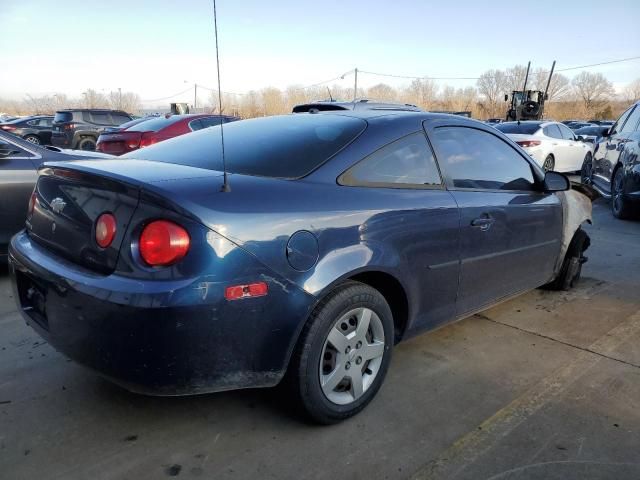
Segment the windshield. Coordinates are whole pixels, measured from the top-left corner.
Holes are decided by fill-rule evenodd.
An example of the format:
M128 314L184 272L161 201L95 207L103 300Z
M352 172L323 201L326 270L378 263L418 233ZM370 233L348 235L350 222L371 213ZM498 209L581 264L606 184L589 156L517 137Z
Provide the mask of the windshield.
M260 176L283 178L297 178L306 175L330 158L358 136L366 127L366 121L357 118L335 115L305 114L259 118L229 123L224 125L224 142L226 165L229 172ZM222 170L220 125L189 134L137 151L126 154L121 158L133 158L180 164L215 170Z
M506 122L495 125L495 128L501 131L506 134L523 134L532 135L540 129L540 122L534 122L533 123L527 122Z

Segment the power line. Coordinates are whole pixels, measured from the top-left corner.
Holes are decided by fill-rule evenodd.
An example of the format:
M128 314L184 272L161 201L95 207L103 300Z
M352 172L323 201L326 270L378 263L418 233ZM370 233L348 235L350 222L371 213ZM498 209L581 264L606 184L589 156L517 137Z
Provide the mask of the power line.
M144 99L140 101L147 103L164 100L170 99L191 91L191 87L190 87L185 90L181 92L168 96L160 98L154 99Z

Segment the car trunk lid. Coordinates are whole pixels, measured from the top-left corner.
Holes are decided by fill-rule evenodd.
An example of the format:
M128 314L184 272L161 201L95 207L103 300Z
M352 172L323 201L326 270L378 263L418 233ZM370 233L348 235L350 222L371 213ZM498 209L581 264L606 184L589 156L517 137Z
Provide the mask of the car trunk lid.
M26 223L28 235L37 243L69 260L96 272L106 274L111 273L115 268L123 239L129 223L138 203L139 191L135 186L94 175L64 168L49 167L40 171L40 176L36 186L36 201ZM98 218L102 213L112 213L116 219L116 234L111 244L105 248L99 247L95 239L95 225Z

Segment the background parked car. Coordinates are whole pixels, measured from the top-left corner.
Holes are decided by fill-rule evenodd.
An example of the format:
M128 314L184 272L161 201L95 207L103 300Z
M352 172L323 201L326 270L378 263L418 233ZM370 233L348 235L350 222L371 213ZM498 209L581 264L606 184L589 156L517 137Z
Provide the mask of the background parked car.
M586 127L591 126L595 125L594 124L587 122L572 122L568 124L566 124L570 129L575 130Z
M580 171L585 160L591 160L593 147L591 144L579 141L574 132L565 125L558 122L530 121L523 122L506 122L496 125L495 128L501 131L521 146L545 171L554 170L560 172L571 172Z
M11 133L25 139L29 142L37 145L44 144L50 144L53 126L53 116L41 116L31 116L16 119L0 124L0 129L6 132Z
M0 261L6 260L7 245L11 236L23 228L30 196L32 192L37 179L37 169L46 161L60 161L86 159L90 156L111 157L106 155L80 151L71 152L60 152L51 150L47 147L43 147L35 145L11 134L0 131Z
M132 120L132 116L126 112L114 110L102 109L68 109L56 112L54 116L52 139L52 144L58 147L85 150L95 150L98 137L107 127L118 126Z
M574 130L574 133L578 136L583 137L584 141L589 142L594 144L601 140L606 132L610 130L610 126L602 125L593 125L584 127Z
M484 123L492 125L502 123L504 120L501 118L490 118L486 120L485 119Z
M582 183L592 184L604 197L611 198L612 214L619 218L629 218L640 214L640 103L639 101L625 111L610 130L596 145L592 162L585 162L582 172Z
M169 115L148 118L141 121L136 120L123 125L119 130L104 132L99 136L96 148L98 151L116 155L119 155L160 142L164 140L182 135L187 133L223 123L240 120L236 117L205 114L188 114L184 115Z
M609 126L609 127L613 125L615 122L615 120L590 120L587 122L594 124L594 125Z

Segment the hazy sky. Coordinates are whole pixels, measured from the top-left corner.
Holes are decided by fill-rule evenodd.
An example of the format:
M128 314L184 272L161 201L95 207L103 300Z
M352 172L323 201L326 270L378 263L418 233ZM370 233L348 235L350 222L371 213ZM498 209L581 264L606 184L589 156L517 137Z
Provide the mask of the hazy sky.
M639 0L618 0L609 4L601 0L516 2L510 1L332 1L287 1L218 0L218 13L223 91L243 92L268 86L306 85L328 80L356 67L363 70L404 75L447 77L475 77L490 68L504 68L531 60L533 67L548 67L555 58L559 69L640 55ZM189 88L184 80L212 87L216 85L212 6L211 0L57 0L0 0L0 97L22 98L24 94L49 94L60 92L77 97L84 89L136 91L144 101L165 97ZM640 60L590 69L604 73L618 87L640 76ZM361 74L360 85L369 86L382 81L398 86L410 81ZM192 91L171 100L191 102ZM458 86L474 84L474 80L446 82ZM352 75L335 84L353 85Z

